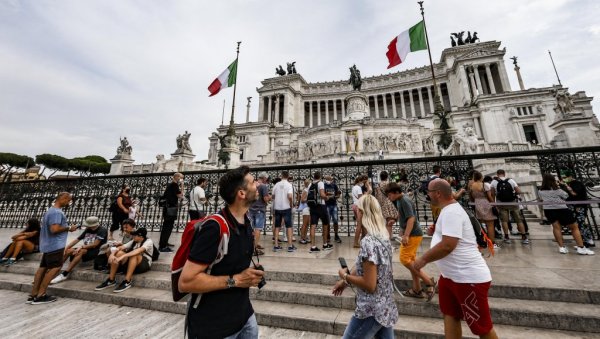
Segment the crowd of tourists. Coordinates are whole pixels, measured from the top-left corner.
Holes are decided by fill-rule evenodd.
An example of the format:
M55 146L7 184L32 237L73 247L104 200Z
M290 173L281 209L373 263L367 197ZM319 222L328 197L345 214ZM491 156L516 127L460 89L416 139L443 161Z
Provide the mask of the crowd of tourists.
M442 168L434 165L432 172L419 189L430 203L433 223L425 228L420 224L415 204L415 192L407 188L401 180L391 180L387 172L381 171L376 182L371 175L358 175L351 190L352 210L357 224L353 246L358 249L358 255L352 268L344 263L338 273L340 278L333 288L333 295L341 295L348 286L356 292L356 309L344 334L345 338L381 337L391 339L398 314L393 295L397 289L393 282L392 259L395 250L399 250L399 261L411 274L412 282L409 288L400 292L402 296L430 301L437 292L447 337L458 338L462 336L460 320L465 320L473 333L486 338L496 338L491 319L487 297L492 278L488 267L482 256L469 210L473 209L494 251L511 242L511 235L517 235L524 246L531 244L518 199L522 192L518 183L499 168L494 178L475 171L464 187L458 187L455 178L442 176ZM266 221L267 209L271 207L274 223L272 238L274 251L297 252L293 218L294 211L302 215L298 244L307 245L310 254L334 249L329 225L333 225L333 241L342 243L339 233L338 206L341 191L333 176L314 172L298 192L291 183L292 178L287 171L282 171L279 178L271 178L263 171L255 180L247 166L226 172L219 180L219 192L225 207L217 213L227 223L228 235L225 249L219 248L223 235L222 225L213 218L206 218L206 178L198 179L188 195L189 219L199 221L176 288L182 292L192 294L186 325L189 337L256 338L259 332L249 296L249 287L264 285L264 269L251 258L265 253L260 240ZM82 225L69 224L63 210L73 199L69 192L61 192L41 220L29 219L24 230L14 235L0 260L4 266L14 265L22 254L40 251L42 255L27 302L35 305L53 302L57 298L47 293L48 285L60 283L68 279L80 262L94 261L94 268L108 275L94 290L103 290L112 286L117 294L131 288L134 275L149 271L159 252L173 252L169 239L183 195L183 174L176 172L159 202L163 209L163 224L157 249L145 228L138 226L135 221L141 214L138 202L130 196L130 187L125 183L111 207L112 223L107 230L94 215L86 218ZM576 243L575 250L579 255L593 255L594 244L590 226L585 222L587 193L584 185L569 172L564 172L562 182L550 174L545 174L538 194L545 218L551 225L561 255L569 252L563 241L562 227L568 227ZM432 237L430 249L417 258L424 231ZM434 262L442 274L437 279L427 274L423 267ZM319 221L323 227L321 247L317 244L316 231ZM76 238L67 243L67 234L85 228ZM469 314L470 308L460 307L467 302L475 306L478 314ZM458 203L459 198L469 200L470 206ZM399 225L400 231L395 235L393 225ZM511 232L512 223L516 224L516 232ZM117 230L121 239L114 239ZM118 273L124 275L117 283Z

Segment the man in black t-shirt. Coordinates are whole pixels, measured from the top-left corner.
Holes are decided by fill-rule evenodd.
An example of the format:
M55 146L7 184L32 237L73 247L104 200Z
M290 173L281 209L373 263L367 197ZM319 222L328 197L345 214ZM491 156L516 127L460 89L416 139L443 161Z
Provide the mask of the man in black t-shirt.
M249 296L249 287L258 285L265 272L250 266L254 247L252 226L246 214L250 206L257 198L257 189L249 168L244 166L228 171L219 181L219 192L227 206L219 213L226 218L230 231L227 253L220 262L214 265L208 274L207 270L216 259L218 251L220 228L219 224L212 220L205 223L194 236L188 259L182 270L178 286L180 291L192 293L187 314L187 331L189 338L222 338L232 336L242 338L258 338L258 327Z
M183 174L179 173L174 173L172 182L169 183L162 197L165 202L163 209L163 223L159 243L159 252L172 252L172 249L168 246L173 246L168 241L173 229L177 216L177 212L179 201L183 196L182 194L183 190Z

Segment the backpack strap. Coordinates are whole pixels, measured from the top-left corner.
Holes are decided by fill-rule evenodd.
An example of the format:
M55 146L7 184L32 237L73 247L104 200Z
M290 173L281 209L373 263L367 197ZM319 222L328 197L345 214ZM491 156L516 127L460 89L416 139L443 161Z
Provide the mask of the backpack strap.
M219 243L218 248L217 255L214 261L207 267L206 273L210 275L212 269L214 265L219 263L224 257L228 252L228 245L230 237L230 231L229 226L224 216L216 213L206 218L203 222L197 224L195 232L199 231L206 222L210 220L216 221L219 225L220 229ZM192 308L197 308L200 302L202 295L201 293L198 293Z

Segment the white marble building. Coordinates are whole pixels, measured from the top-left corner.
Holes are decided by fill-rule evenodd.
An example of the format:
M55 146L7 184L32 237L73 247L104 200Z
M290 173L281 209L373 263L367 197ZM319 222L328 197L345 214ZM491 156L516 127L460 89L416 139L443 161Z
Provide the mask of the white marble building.
M440 134L438 117L434 116L433 87L430 66L377 76L363 78L362 90L357 93L347 81L308 83L299 73L265 79L257 90L259 94L258 121L235 124L241 164L255 165L264 164L332 162L347 160L351 155L357 160L375 159L381 149L386 159L432 156L441 154L437 144ZM450 111L450 129L454 142L443 154L479 153L495 151L514 151L552 147L594 146L599 144L600 129L592 111L591 98L581 91L569 95L568 88L555 86L513 90L508 79L505 61L505 48L500 48L501 42L489 41L448 48L443 51L439 63L434 64L439 95L446 110ZM226 135L228 126L221 126L211 135L207 165L218 165L219 136ZM367 105L362 104L353 94L363 95ZM237 159L232 159L231 165L238 163Z

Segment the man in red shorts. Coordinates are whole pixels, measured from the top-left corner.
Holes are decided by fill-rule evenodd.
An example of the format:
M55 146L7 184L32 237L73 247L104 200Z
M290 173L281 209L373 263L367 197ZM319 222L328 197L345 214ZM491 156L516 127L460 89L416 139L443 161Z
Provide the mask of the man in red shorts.
M445 338L462 338L461 319L466 322L473 334L477 335L481 338L498 338L492 323L488 302L488 292L491 282L491 276L488 266L478 250L475 234L468 216L461 206L454 200L451 187L446 180L434 179L428 184L428 194L431 199L431 203L439 207L441 211L437 221L431 243L431 248L414 262L414 268L418 271L431 262L435 262L441 273L438 284L440 309L444 316L444 322Z

